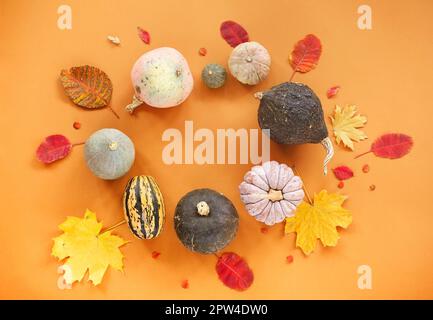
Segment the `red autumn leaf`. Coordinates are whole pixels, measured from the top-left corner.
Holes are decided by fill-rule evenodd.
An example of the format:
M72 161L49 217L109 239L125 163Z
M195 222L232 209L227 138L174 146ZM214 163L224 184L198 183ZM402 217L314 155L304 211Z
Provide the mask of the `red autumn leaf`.
M235 47L240 44L249 41L249 36L247 32L242 26L237 23L233 21L226 21L222 23L220 27L220 31L221 35L231 47Z
M333 97L339 92L340 88L340 86L336 86L329 88L327 91L327 98L329 99Z
M219 258L216 265L216 270L220 280L228 287L239 291L243 291L250 287L254 279L253 273L246 262L241 257L234 253L230 252L224 252Z
M45 138L45 140L41 143L37 149L36 154L38 159L42 162L48 164L61 159L67 156L71 152L72 146L70 142L65 136L61 135L52 135Z
M141 40L146 44L150 44L150 36L149 32L148 32L144 30L140 27L137 27L138 35Z
M345 180L350 178L354 176L353 170L346 166L340 166L333 169L333 172L335 176L338 180Z
M370 150L355 157L356 158L369 153L372 152L377 156L382 158L395 159L400 158L404 156L409 153L413 145L413 138L405 134L397 133L391 133L389 134L385 134L376 139L371 146Z
M297 42L290 56L289 60L292 67L295 72L305 73L315 68L321 55L322 49L321 42L315 35L309 34L303 39Z

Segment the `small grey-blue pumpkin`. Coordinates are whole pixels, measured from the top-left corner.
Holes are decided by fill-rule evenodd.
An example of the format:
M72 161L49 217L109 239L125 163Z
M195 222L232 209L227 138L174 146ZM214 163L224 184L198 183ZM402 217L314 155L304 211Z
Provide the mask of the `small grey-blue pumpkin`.
M224 67L218 64L209 64L204 67L204 68L201 75L203 81L206 86L210 88L217 88L222 87L225 83L227 77L227 73Z
M99 130L92 134L87 140L85 144L84 152L86 163L91 172L101 179L112 180L119 178L126 174L130 170L135 158L135 151L134 144L128 136L116 129L107 129L109 128Z

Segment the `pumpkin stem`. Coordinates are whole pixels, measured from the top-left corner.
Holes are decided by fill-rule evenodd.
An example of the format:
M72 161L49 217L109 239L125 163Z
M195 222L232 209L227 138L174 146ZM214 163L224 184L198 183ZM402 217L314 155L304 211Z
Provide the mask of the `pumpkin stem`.
M113 151L117 150L118 146L118 143L114 141L112 141L108 146L111 151Z
M270 189L268 193L268 199L272 201L273 202L277 201L281 201L283 199L283 195L281 191L282 190L278 190Z
M326 157L325 157L323 166L324 168L324 175L327 175L327 165L330 161L332 158L334 154L334 150L332 142L330 138L328 137L327 137L321 141L322 146L325 148L326 152Z
M135 108L136 108L142 104L143 104L143 101L139 100L134 94L133 98L132 103L128 105L127 104L126 110L130 113L132 114Z
M263 97L263 92L258 92L254 94L254 97L259 100L261 100Z
M205 201L202 201L197 204L197 210L199 215L202 216L208 216L210 212L210 209L208 205Z

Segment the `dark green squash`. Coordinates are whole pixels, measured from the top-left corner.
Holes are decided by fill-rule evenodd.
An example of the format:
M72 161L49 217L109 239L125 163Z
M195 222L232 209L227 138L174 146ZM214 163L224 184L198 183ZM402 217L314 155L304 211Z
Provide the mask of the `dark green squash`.
M326 175L326 166L334 154L331 140L329 139L321 103L316 94L306 85L300 83L286 82L273 87L268 91L257 93L255 96L260 99L260 105L258 111L258 121L261 128L270 130L270 138L274 141L280 144L291 144L320 143L325 147L327 154L324 163L324 170Z
M238 229L239 219L238 213L230 200L223 195L211 189L198 189L190 192L181 198L175 209L174 223L176 232L178 237L185 247L195 252L206 254L217 252L229 244L234 238Z

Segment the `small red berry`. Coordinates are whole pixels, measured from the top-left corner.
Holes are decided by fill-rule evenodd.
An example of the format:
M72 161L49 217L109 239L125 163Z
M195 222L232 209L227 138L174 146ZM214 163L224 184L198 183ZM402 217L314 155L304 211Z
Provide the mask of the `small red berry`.
M362 171L365 173L368 173L370 169L369 165L367 164L366 164L362 167Z
M73 128L77 130L81 128L81 123L77 122L74 122L73 124Z
M162 253L155 251L152 252L152 257L153 259L157 259L160 255Z
M290 255L286 257L286 262L290 264L291 263L293 262L294 258L292 255Z
M265 234L268 233L269 228L265 227L261 227L263 228L260 228L261 233Z
M340 181L337 186L338 188L342 189L344 186L344 181Z
M188 289L189 288L189 284L188 280L183 280L181 283L181 287L184 289Z
M207 52L207 49L205 48L200 48L199 50L199 54L202 56L206 56Z

